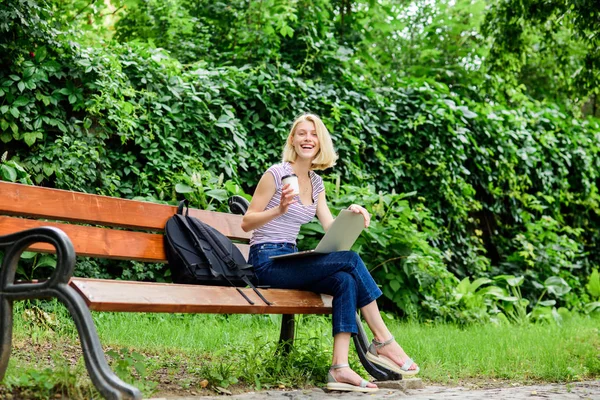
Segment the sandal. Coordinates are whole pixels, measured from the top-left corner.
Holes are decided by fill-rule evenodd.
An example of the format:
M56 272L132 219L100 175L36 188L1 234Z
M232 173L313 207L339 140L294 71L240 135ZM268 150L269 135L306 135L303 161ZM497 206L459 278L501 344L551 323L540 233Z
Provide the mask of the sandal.
M392 336L389 340L382 342L379 341L374 338L371 343L366 354L366 358L372 363L402 375L410 376L415 375L421 370L418 366L415 370L408 370L415 362L410 358L406 359L402 366L400 366L388 357L378 354L377 350L391 343L396 339Z
M367 387L368 381L364 379L362 379L359 385L355 385L348 383L338 382L334 377L331 372L331 370L338 369L342 368L349 367L349 364L338 364L330 366L332 367L328 375L326 389L333 391L347 391L367 393L379 391L379 388L371 388Z

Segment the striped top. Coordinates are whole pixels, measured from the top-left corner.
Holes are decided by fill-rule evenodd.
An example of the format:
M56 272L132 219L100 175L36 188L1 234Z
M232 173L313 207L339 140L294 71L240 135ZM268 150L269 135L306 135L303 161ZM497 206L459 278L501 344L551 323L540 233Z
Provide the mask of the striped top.
M254 230L250 243L250 245L269 242L281 243L282 242L295 244L301 225L309 222L315 217L317 207L318 195L325 190L322 179L314 171L310 171L309 175L311 179L312 189L312 204L306 205L301 204L301 200L296 195L297 202L289 206L288 211L283 215ZM266 172L271 174L275 180L276 188L275 193L265 208L267 210L275 207L279 207L280 203L282 188L281 177L294 173L290 163L285 162L270 167Z

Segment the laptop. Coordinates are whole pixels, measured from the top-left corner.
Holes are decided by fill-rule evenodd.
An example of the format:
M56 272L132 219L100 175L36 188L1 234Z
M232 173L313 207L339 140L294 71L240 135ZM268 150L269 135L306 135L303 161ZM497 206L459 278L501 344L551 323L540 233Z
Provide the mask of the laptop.
M350 250L352 246L364 228L364 218L362 214L357 213L347 210L342 210L332 224L315 249L269 257L275 260L294 258L326 254L337 251L341 251Z

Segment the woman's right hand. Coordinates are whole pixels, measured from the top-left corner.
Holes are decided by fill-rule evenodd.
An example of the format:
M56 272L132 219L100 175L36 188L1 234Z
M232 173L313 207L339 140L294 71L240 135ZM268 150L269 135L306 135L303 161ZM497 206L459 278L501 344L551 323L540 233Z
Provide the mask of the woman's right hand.
M280 214L281 215L285 214L289 208L290 205L298 202L294 198L293 190L294 190L290 184L283 185L281 196L279 208Z
M267 205L276 194L277 190L274 177L271 173L265 173L260 179L249 207L242 219L241 228L246 232L257 229L278 217L286 213L290 205L297 202L292 194L293 190L289 184L283 186L282 189L279 207L274 207L267 210Z

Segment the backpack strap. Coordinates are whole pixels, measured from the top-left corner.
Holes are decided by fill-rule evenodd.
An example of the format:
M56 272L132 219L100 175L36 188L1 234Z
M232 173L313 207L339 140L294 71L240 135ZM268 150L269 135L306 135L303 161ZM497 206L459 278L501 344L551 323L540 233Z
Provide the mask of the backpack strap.
M205 228L203 224L195 224L200 230L202 234L216 252L219 258L225 262L229 268L233 270L237 270L237 264L227 250L223 246L219 240L215 240L211 233ZM189 219L190 217L186 215L184 218L186 219L186 224L190 230L192 230L189 223Z
M247 285L251 287L256 294L268 305L270 306L273 304L265 298L260 292L251 282L246 275L242 275L241 278Z
M186 208L186 212L185 216L188 216L189 214L189 201L186 199L183 200L178 203L177 214L181 215L183 214L183 210L184 206Z

